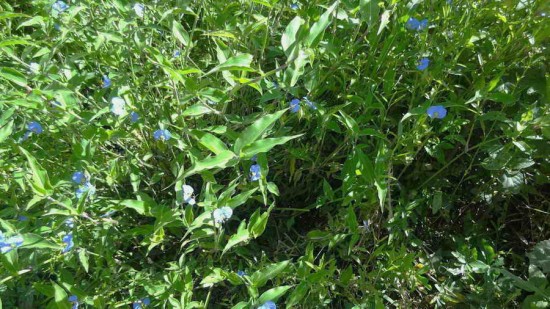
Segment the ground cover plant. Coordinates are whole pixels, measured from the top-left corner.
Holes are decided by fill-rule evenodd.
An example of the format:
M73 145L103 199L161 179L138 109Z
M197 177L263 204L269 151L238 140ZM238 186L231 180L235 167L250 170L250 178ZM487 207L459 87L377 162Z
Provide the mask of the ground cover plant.
M169 0L149 1L103 0L0 0L0 308L546 308L550 307L550 144L548 49L550 34L550 9L546 1L322 0L294 2L271 0Z

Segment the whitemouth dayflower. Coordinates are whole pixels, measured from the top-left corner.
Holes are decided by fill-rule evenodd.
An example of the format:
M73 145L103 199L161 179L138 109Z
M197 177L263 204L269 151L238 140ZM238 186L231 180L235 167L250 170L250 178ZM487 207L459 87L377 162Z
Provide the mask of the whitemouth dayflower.
M253 164L255 165L251 165L250 170L250 180L252 181L256 181L260 179L261 177L261 169L259 165L257 164Z
M76 295L72 295L68 297L68 301L72 303L72 305L71 309L77 309L79 308L79 304L78 297Z
M80 171L77 171L73 173L72 178L71 178L74 183L79 184L83 183L84 182L86 178L84 172Z
M40 71L41 67L38 63L34 62L33 62L29 64L29 71L33 74L38 74Z
M171 133L166 129L160 129L156 131L155 131L153 135L155 140L166 141L170 139L171 137Z
M0 251L2 254L6 254L14 249L23 245L24 240L22 236L18 234L6 238L0 230Z
M275 309L277 308L276 304L272 301L268 301L266 302L259 307L257 308L260 309Z
M182 188L184 202L189 204L191 205L195 205L196 203L195 199L194 198L194 188L188 185L183 185Z
M88 196L92 196L96 192L96 188L88 181L85 182L85 183L78 188L77 189L75 193L76 197L79 199L86 193L88 193Z
M417 64L417 69L421 71L425 70L429 65L430 61L429 58L423 57L425 58L421 58L418 65Z
M300 100L295 98L296 99L292 99L289 104L290 110L293 113L297 113L300 109Z
M214 210L213 215L215 222L221 224L225 223L228 219L230 219L233 213L233 211L231 207L225 206Z
M73 238L73 234L72 233L65 235L62 239L62 240L65 244L65 248L63 249L62 253L65 253L71 250L74 246Z
M62 13L68 9L69 7L64 1L58 0L60 1L56 1L52 6L52 9L57 12L60 13Z
M419 31L421 31L427 28L428 26L428 20L426 19L424 19L420 21L418 19L411 17L410 17L406 23L405 27L410 30Z
M142 306L149 306L151 302L151 300L147 297L135 302L134 301L132 308L135 309L141 309L145 308Z
M130 119L132 123L137 123L135 122L139 121L139 114L137 112L133 111L132 111L130 115Z
M430 118L434 118L443 119L447 115L447 111L446 108L440 105L435 105L437 106L432 106L427 109L427 113Z
M39 122L33 121L27 125L28 132L29 131L33 133L38 134L39 134L43 132L43 129Z
M103 75L102 78L102 88L107 88L111 86L111 81L109 77L107 76L109 75Z
M113 97L111 100L111 112L116 115L119 116L121 116L125 114L126 112L126 103L124 99L119 97Z
M145 6L143 4L139 3L135 3L133 7L133 9L136 15L140 17L143 17L144 15Z

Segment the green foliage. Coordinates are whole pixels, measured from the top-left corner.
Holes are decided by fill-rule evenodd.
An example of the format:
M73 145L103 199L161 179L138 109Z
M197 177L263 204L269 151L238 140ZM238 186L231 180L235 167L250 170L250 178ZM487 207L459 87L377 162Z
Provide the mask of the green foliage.
M125 307L149 297L154 308L256 308L271 300L280 308L508 308L547 308L550 304L549 106L550 88L547 59L550 34L549 8L545 1L370 1L366 0L286 2L271 0L209 1L167 0L138 3L122 0L110 1L70 0L66 10L55 0L0 1L0 308L72 308L69 296L76 296L81 308ZM410 18L427 19L426 29L410 29ZM427 69L417 68L421 58L430 59ZM125 105L113 109L112 98Z

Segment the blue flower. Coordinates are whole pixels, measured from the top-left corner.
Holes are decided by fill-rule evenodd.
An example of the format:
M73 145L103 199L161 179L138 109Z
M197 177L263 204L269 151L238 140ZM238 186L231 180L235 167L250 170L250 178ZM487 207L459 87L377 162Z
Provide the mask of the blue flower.
M428 20L426 19L424 19L420 21L418 19L411 17L410 17L406 24L406 28L410 30L419 31L421 31L428 27Z
M69 218L65 220L64 223L68 228L74 228L74 220L73 218Z
M133 8L137 16L138 15L139 17L143 17L144 15L145 6L144 5L140 3L135 3L137 4L134 4Z
M144 307L141 305L149 306L151 302L149 298L147 297L133 303L133 309L141 309Z
M28 131L38 134L42 133L43 131L43 129L39 122L34 121L32 122L30 122L27 126Z
M425 58L421 58L419 64L417 65L417 69L421 71L425 70L429 65L430 61L429 58L423 57Z
M27 216L21 215L19 215L17 219L18 221L22 222L27 221L29 220Z
M109 75L103 75L102 79L103 85L102 83L102 88L107 88L111 86L111 81L108 76Z
M446 108L440 105L436 105L438 106L432 106L427 109L427 113L430 118L435 118L442 119L447 115L447 111Z
M243 277L247 274L243 271L241 270L240 269L237 273L238 276Z
M308 106L314 110L317 110L317 107L314 102L310 101L307 97L305 97L303 98Z
M58 12L59 13L61 13L67 10L69 7L64 1L58 0L60 1L57 1L52 5L52 9Z
M196 203L196 202L193 196L194 192L194 190L191 186L187 185L183 185L182 187L183 195L184 202L185 202L191 205L195 205Z
M130 119L132 123L136 123L139 119L139 114L137 113L138 112L132 111L130 115Z
M121 116L125 114L126 112L126 106L125 108L126 103L124 99L119 97L113 97L111 101L112 105L111 108L111 112L114 114L118 116Z
M233 212L232 208L228 207L229 206L225 206L214 210L213 215L215 222L221 224L225 222L232 216Z
M78 309L79 305L78 298L76 295L72 295L68 297L68 301L72 303L72 305L71 309Z
M61 31L61 26L58 24L54 24L54 29L58 30L56 31Z
M18 247L22 246L22 245L24 241L23 237L19 234L6 238L4 236L2 232L0 230L0 252L3 254L7 253Z
M175 50L173 54L173 57L176 58L180 56L181 55L181 51L179 50Z
M79 184L83 183L86 178L84 173L80 171L76 171L78 172L74 172L72 176L72 181L75 183Z
M171 134L168 130L164 129L160 129L154 132L154 139L157 140L166 141L170 139L171 138Z
M95 194L96 190L95 186L93 186L88 180L86 183L78 188L75 193L77 198L80 199L87 191L89 197L94 194Z
M71 233L66 235L62 238L62 240L66 245L62 252L63 253L65 253L72 249L74 246L73 238L73 234Z
M296 99L291 100L289 104L291 112L293 113L297 113L300 109L300 100L295 98Z
M277 308L276 304L272 301L268 301L266 302L259 307L257 308L260 309L275 309Z
M250 170L250 180L252 181L256 181L260 179L261 177L261 169L259 165L257 164L253 164L255 165L251 165Z
M290 7L292 10L296 10L299 9L299 5L296 3L294 3L290 5Z

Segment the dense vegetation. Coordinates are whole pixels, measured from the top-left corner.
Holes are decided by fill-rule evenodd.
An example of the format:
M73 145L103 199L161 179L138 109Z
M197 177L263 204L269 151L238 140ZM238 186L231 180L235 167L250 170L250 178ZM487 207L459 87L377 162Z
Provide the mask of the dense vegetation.
M547 60L550 37L550 9L546 1L418 0L323 0L292 2L272 0L168 0L136 2L124 0L0 0L0 307L11 308L345 308L550 308L550 86Z

